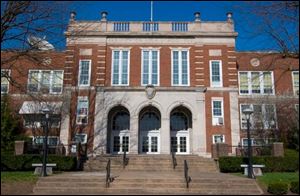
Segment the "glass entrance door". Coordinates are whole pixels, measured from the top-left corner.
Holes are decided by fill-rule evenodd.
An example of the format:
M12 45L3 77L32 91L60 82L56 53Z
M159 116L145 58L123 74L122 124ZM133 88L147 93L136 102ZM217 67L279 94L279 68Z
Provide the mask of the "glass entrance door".
M139 151L140 153L149 154L159 154L160 152L160 129L161 125L160 120L160 115L158 111L154 108L150 106L150 107L143 109L145 110L141 112L139 123Z
M181 132L173 133L171 135L171 150L177 154L187 154L189 153L188 150L189 149L188 144L188 133L185 131L180 133Z
M153 132L149 132L146 134L142 134L141 139L140 148L142 153L151 154L158 154L160 152L159 137L160 139L159 132L157 131L151 131Z
M120 154L124 152L124 151L128 152L129 150L129 134L126 130L126 132L121 132L113 134L113 139L112 143L113 149L112 147L113 151L113 154Z

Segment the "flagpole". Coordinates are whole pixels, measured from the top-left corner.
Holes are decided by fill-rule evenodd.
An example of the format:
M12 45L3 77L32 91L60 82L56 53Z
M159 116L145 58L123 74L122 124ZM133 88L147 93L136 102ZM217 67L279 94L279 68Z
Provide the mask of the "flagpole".
M153 1L151 1L151 16L150 20L152 23L153 19Z

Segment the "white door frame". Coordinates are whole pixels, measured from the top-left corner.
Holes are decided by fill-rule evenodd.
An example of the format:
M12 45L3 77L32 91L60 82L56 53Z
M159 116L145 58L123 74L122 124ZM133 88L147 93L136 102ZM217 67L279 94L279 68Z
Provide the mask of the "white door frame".
M145 154L160 154L160 129L158 130L142 131L141 130L140 137L140 143L139 141L140 147L139 145L140 149L140 153ZM152 141L152 137L157 137L157 152L150 152L152 151L152 147L151 145ZM143 137L147 137L148 139L148 152L143 152Z
M123 138L124 136L128 137L128 151L127 153L131 152L130 151L130 132L129 130L125 130L117 131L112 130L111 141L111 150L112 154L122 154L124 153L122 148ZM120 144L119 150L118 152L114 151L114 137L116 137L116 136L120 138L120 141L119 146Z
M177 154L190 154L190 147L189 132L191 131L189 128L188 130L172 131L171 132L170 136L172 137L176 137L177 139L177 152L174 153ZM186 152L180 152L180 137L186 137ZM172 149L172 143L171 145L171 151ZM170 137L170 141L171 143L171 139Z

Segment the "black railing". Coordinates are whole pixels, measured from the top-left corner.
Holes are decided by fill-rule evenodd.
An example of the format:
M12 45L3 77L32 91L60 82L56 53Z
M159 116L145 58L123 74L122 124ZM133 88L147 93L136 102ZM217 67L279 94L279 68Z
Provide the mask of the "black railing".
M126 152L124 149L123 158L123 169L125 169L125 168L128 164L129 160L130 159L126 157Z
M189 183L191 182L191 178L188 174L188 168L189 170L188 165L186 160L184 160L184 175L186 182L186 188L189 188Z
M110 182L114 181L113 180L113 178L111 176L111 160L109 159L107 164L106 171L106 188L109 188L110 184Z
M177 166L177 163L174 151L172 151L172 158L173 168L175 171L175 167Z

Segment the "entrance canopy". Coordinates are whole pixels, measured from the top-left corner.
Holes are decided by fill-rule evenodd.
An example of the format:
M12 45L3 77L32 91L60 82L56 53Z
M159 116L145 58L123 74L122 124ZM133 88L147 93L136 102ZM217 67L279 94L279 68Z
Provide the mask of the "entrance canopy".
M62 102L47 102L29 101L24 101L22 106L19 112L19 114L41 114L43 109L48 108L52 114L60 114L61 109L62 105Z

